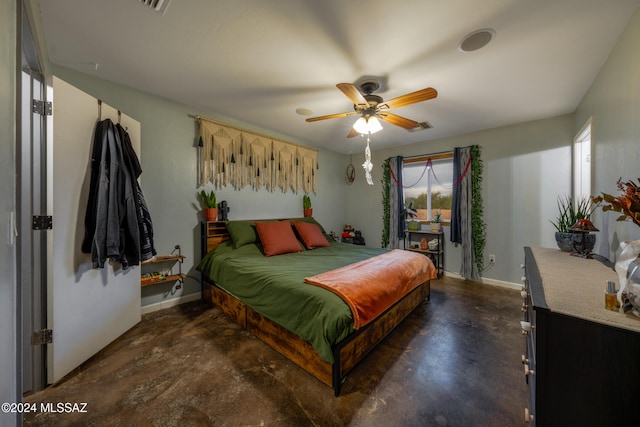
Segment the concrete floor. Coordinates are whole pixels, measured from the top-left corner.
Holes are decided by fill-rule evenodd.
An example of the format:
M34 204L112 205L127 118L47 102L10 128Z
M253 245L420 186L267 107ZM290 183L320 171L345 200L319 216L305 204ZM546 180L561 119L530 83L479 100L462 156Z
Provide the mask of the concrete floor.
M524 426L524 408L527 404L527 392L521 362L524 345L519 326L521 298L518 291L446 278L432 281L431 300L422 304L359 365L346 380L340 397L335 398L331 390L227 319L218 311L199 302L191 303L145 315L140 323L57 384L25 398L30 403L86 402L86 413L46 413L24 414L25 426L73 425L92 426L363 426Z

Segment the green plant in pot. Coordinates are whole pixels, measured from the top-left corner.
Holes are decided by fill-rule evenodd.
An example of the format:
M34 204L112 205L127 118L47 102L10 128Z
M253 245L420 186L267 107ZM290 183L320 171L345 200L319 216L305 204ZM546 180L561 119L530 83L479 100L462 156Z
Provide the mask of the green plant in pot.
M576 224L579 220L586 219L590 219L594 209L591 199L587 197L575 201L570 195L563 198L558 197L558 216L555 221L550 221L557 230L555 234L556 242L559 248L565 252L572 252L574 249L574 242L579 243L583 237L582 233L578 233L571 230L571 227ZM584 237L588 250L592 250L595 244L596 239L596 235L592 233L588 233Z
M303 207L304 217L312 217L313 212L310 198L306 193L303 197Z
M213 190L209 193L208 193L203 190L196 194L203 207L204 211L204 216L206 221L216 221L218 217L218 205L216 200L216 196Z
M402 211L402 216L407 222L407 230L420 230L420 222L412 220L417 217L417 211L413 207L413 201L411 201L407 207Z
M431 228L432 232L439 232L441 228L441 213L442 212L438 211L434 213L434 217L431 221Z

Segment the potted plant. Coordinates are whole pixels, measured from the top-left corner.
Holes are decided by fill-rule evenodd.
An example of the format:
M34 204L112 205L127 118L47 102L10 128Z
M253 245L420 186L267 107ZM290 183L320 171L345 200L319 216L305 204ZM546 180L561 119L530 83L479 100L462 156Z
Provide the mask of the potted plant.
M640 186L636 185L633 181L623 182L620 178L617 182L617 187L623 195L615 196L604 193L600 196L592 197L592 202L601 207L603 211L613 211L622 214L616 218L616 221L626 221L630 220L640 227ZM640 177L638 181L640 184ZM603 204L603 202L608 204Z
M635 240L620 242L620 251L617 255L615 269L618 274L621 290L617 297L622 306L621 311L626 312L629 307L621 297L625 291L627 298L633 309L633 314L640 317L640 240ZM619 213L615 221L630 221L640 227L640 186L632 181L623 182L621 178L617 182L617 187L621 194L616 196L604 193L600 196L592 197L592 202L605 212L609 211ZM637 181L640 185L640 177Z
M206 221L216 221L218 217L218 205L216 201L216 196L213 190L208 194L203 190L199 193L196 194L201 202L204 209L204 216Z
M312 217L313 210L312 209L311 201L309 196L305 194L303 197L303 207L304 217Z
M441 213L442 212L439 211L435 212L434 217L431 221L431 231L434 232L440 232L441 226Z
M594 209L590 198L583 198L574 203L573 197L567 196L564 198L558 198L558 206L559 214L555 221L550 221L556 229L555 237L558 247L565 252L572 252L574 249L574 243L583 238L580 233L572 232L571 227L577 223L580 219L589 219ZM595 244L596 238L595 234L589 233L584 236L587 244L591 250Z
M411 201L407 207L402 211L402 216L407 222L407 230L420 230L420 223L417 221L413 221L414 218L417 218L417 211L413 207L413 201Z

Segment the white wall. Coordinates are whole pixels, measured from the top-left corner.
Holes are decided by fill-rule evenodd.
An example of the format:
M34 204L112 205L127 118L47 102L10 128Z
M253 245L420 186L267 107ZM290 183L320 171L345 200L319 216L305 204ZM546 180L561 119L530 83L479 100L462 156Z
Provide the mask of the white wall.
M481 146L484 165L483 195L485 220L487 227L485 258L490 254L496 254L496 266L485 272L484 277L500 281L519 283L522 272L519 265L523 262L523 246L555 246L554 229L549 220L555 218L557 196L569 194L571 181L571 148L574 126L573 114L559 117L524 123L438 140L414 144L394 149L374 151L372 155L374 166L374 187L368 186L361 173L348 192L347 222L362 230L368 245L380 247L382 222L382 170L380 166L386 158L398 155L408 156L441 152L475 144ZM449 227L445 227L446 239L445 270L459 274L461 256L459 247L453 247L449 241ZM375 148L374 134L370 145Z
M368 246L380 246L382 221L381 190L381 164L388 156L421 154L451 150L456 146L481 145L485 169L483 190L487 231L485 255L496 254L497 263L483 275L490 279L516 283L520 281L523 246L555 246L553 226L548 222L557 216L556 199L571 192L571 144L574 136L589 116L594 115L593 129L595 168L593 192L615 192L615 181L620 175L630 179L637 175L639 127L639 62L637 53L639 19L637 12L575 114L545 119L382 151L375 151L376 136L372 137L374 186L367 186L361 168L363 148L354 148L353 161L358 173L355 184L348 186L344 184L344 172L350 157L320 150L319 193L313 198L315 215L329 230L339 231L346 221L362 231ZM196 185L195 124L188 114L198 114L240 126L244 125L206 111L201 111L56 66L54 73L93 95L115 105L142 123L143 188L149 203L157 230L157 248L162 251L169 251L175 243L181 243L188 258L186 267L193 274L192 263L199 258L199 213L194 206ZM231 218L253 218L290 215L300 212L301 195L223 189L217 192L218 200L227 200L231 207ZM616 248L618 240L639 237L633 224L616 224L609 221L605 224L597 224ZM458 273L460 262L459 248L447 247L446 270ZM170 298L159 288L150 295L143 294L143 304ZM196 283L189 279L186 293L196 292ZM268 129L252 129L267 134Z
M638 55L640 42L640 10L637 10L591 87L577 109L575 134L590 117L593 117L592 132L592 158L594 162L592 189L592 194L597 195L602 192L619 195L616 185L618 179L637 181L640 176L640 55ZM640 239L640 227L630 222L615 222L616 214L597 211L594 222L599 231L595 251L613 260L620 241Z
M184 288L171 295L171 284L145 287L142 292L142 306L168 301L183 295L200 293L199 274L194 268L200 258L200 222L202 218L196 195L197 185L197 153L196 144L197 128L196 121L188 115L200 115L303 145L305 141L295 141L264 129L256 129L210 112L196 109L136 90L61 67L53 67L53 73L62 79L117 108L141 123L141 159L143 170L141 178L142 188L152 216L156 249L161 253L169 253L176 244L181 244L183 253L187 258L182 270L191 276L186 280ZM311 195L315 218L329 230L340 231L344 222L346 185L343 178L344 156L324 150L319 150L318 195ZM240 191L228 187L215 191L218 201L226 200L231 208L229 219L245 219L302 216L302 194L256 191L247 188ZM210 184L206 190L214 188Z
M17 343L17 333L19 326L20 301L16 274L16 246L11 242L10 235L12 231L10 218L16 209L16 106L17 68L16 55L18 42L17 35L17 10L15 1L1 1L0 6L0 51L0 96L4 105L0 110L0 266L0 402L21 402L20 347ZM0 425L7 426L16 425L21 418L18 414L0 412Z

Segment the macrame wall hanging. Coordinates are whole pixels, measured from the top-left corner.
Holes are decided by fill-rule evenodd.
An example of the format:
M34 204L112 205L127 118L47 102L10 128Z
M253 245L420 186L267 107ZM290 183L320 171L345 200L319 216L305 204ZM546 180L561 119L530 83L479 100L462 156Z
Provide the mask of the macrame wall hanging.
M265 189L271 191L316 193L316 182L318 167L317 150L287 142L200 117L196 117L199 125L199 185L203 186L210 181L217 188L232 186L236 191L250 185L255 190Z

